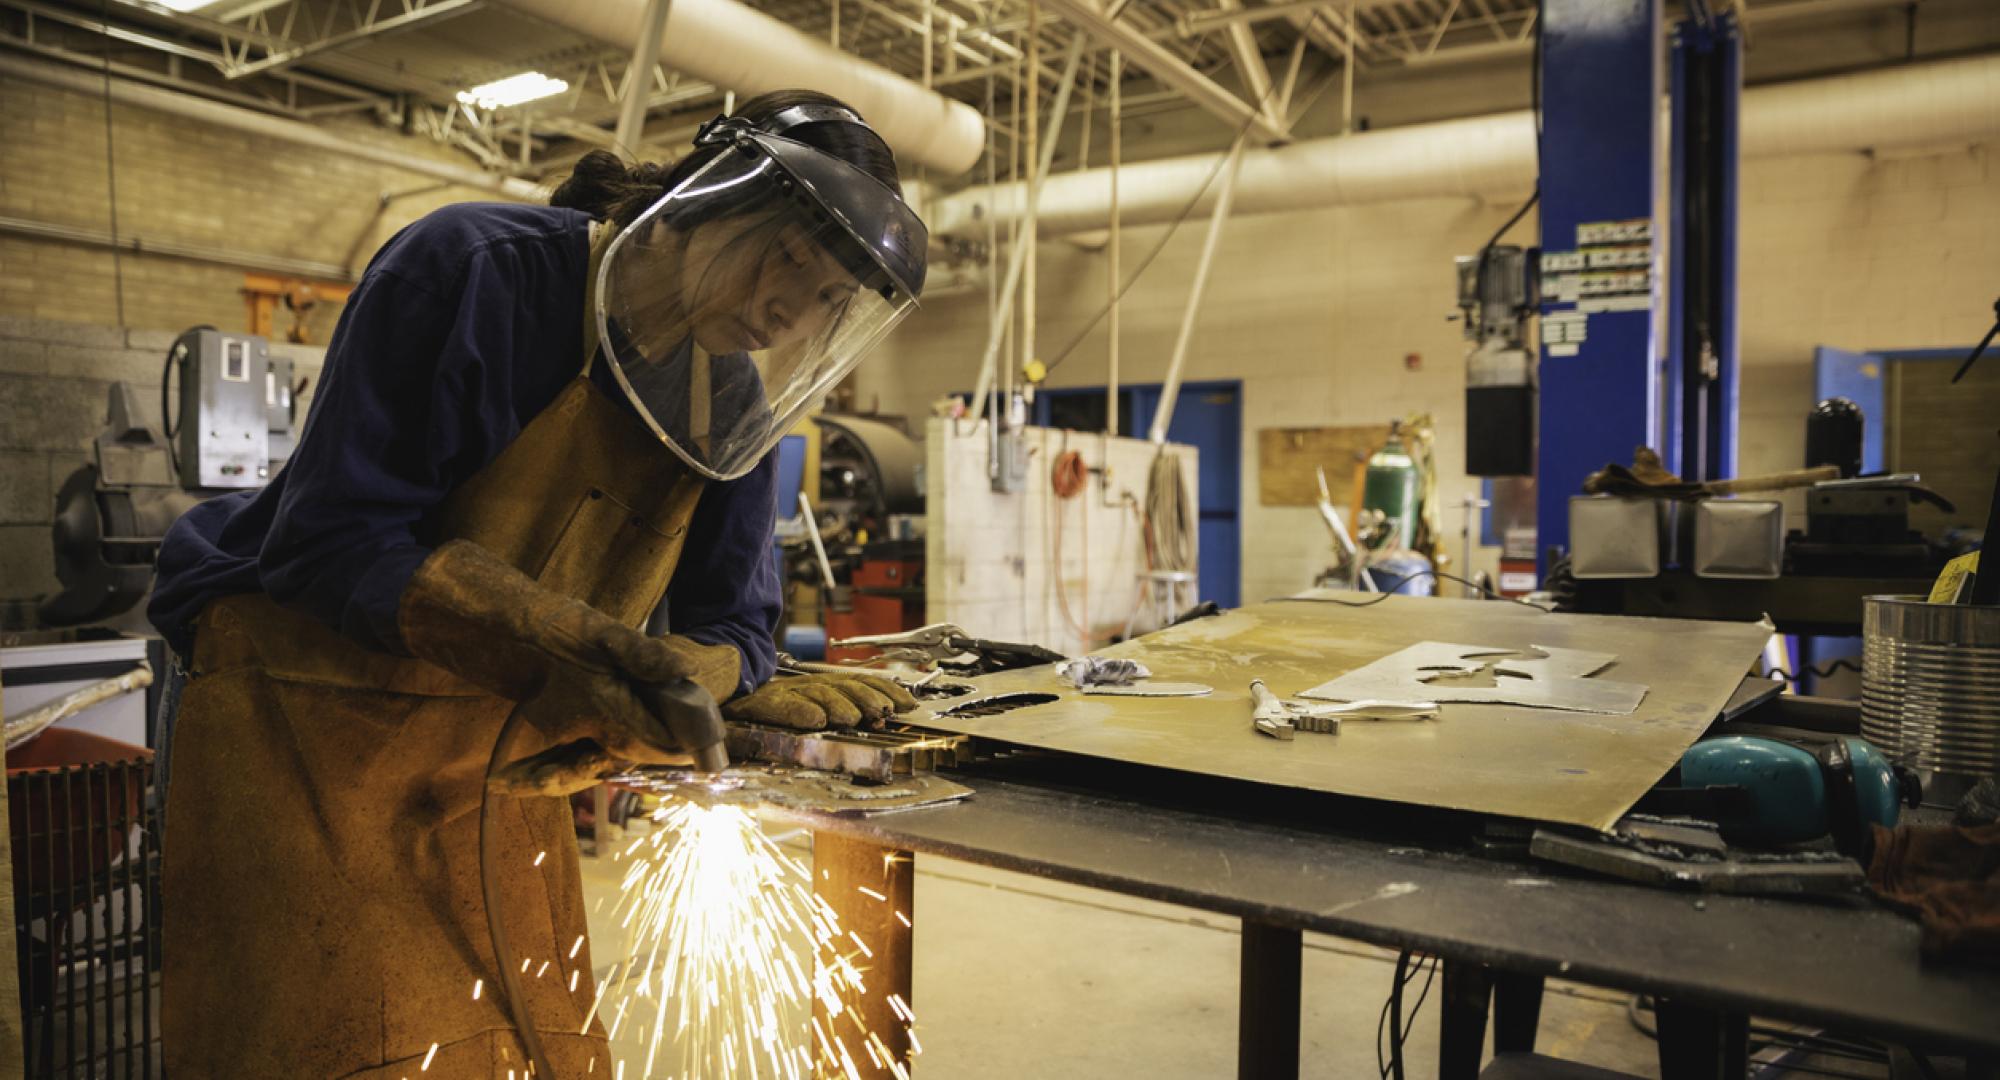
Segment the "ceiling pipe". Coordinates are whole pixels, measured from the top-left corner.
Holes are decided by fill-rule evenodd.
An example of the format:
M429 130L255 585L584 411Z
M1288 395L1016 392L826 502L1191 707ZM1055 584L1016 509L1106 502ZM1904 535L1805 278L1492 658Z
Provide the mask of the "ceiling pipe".
M746 97L784 88L805 87L832 95L856 109L906 163L921 164L948 175L959 175L973 167L984 147L984 125L977 110L843 51L733 0L674 0L659 47L659 61L668 67ZM503 0L508 7L621 49L632 50L642 36L647 0Z
M526 181L343 136L325 128L118 78L107 80L103 74L57 64L0 54L0 76L14 77L96 98L108 97L120 104L157 111L265 138L302 145L489 192L518 201L541 201L545 193L541 188Z
M1534 129L1527 110L1310 140L1244 153L1236 195L1236 214L1251 214L1432 197L1483 197L1524 193L1536 180ZM1745 158L1966 144L2000 135L2000 57L1983 56L1918 64L1755 88L1744 92L1740 146ZM1174 221L1203 188L1222 154L1170 158L1122 166L1119 213L1125 226ZM1109 171L1101 168L1052 175L1042 187L1036 219L1044 236L1102 230L1110 221ZM1004 184L964 190L937 200L930 220L933 234L965 234L985 228L984 214L993 213L1002 227L1021 215L1021 186ZM1202 196L1196 210L1213 204L1213 193Z

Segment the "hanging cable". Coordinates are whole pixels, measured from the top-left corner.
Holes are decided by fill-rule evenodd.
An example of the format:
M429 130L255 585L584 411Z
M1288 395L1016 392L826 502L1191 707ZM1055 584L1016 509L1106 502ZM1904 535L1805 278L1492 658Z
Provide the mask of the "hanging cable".
M1368 599L1355 601L1343 600L1322 593L1306 598L1280 597L1280 601L1296 599L1300 602L1319 603L1331 603L1351 607L1369 607L1384 602L1405 584L1426 577L1457 583L1482 592L1484 599L1506 601L1546 614L1550 610L1537 604L1496 593L1488 583L1478 582L1434 569L1422 569L1378 585L1378 591L1369 595Z
M1083 522L1082 577L1083 593L1080 618L1072 612L1063 573L1062 527L1069 502L1085 491L1090 471L1079 452L1065 449L1056 458L1051 471L1050 488L1056 500L1050 511L1051 529L1054 550L1051 565L1060 610L1072 630L1076 632L1086 652L1094 647L1094 636L1089 628L1089 585L1088 564L1090 553L1088 534L1089 506L1084 504L1082 512Z
M1059 499L1071 499L1082 493L1088 478L1088 468L1079 452L1065 449L1056 459L1052 468L1051 483L1054 492Z
M526 720L523 708L517 705L512 709L497 734L485 774L478 817L479 867L483 902L500 986L533 1075L554 1079L555 1075L523 996L513 963L514 954L499 907L501 900L498 833L492 817L492 805L496 798L493 788L495 778L508 760L507 755Z
M1190 218L1228 163L1232 155L1226 152L1220 155L1195 192L1169 225L1158 241L1110 299L1084 324L1055 357L1045 365L1045 374L1053 371L1069 357L1127 293L1164 250L1182 224ZM1256 104L1252 118L1241 127L1231 141L1232 146L1243 139L1261 115L1265 104L1276 91L1275 83Z

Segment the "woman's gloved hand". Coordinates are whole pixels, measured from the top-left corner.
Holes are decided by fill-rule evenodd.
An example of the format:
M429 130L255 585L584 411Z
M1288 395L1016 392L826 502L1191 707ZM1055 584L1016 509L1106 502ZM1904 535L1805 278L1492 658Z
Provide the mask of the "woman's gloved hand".
M473 542L453 541L436 550L419 568L401 596L397 618L405 646L414 654L498 695L524 704L526 719L551 743L567 745L587 740L602 750L598 770L608 763L688 764L669 728L635 696L631 683L691 680L719 699L733 691L739 678L740 656L732 647L706 645L681 637L649 637L582 603L546 589ZM590 746L570 746L568 758L591 761ZM589 782L578 775L554 784Z
M775 678L751 694L725 704L722 710L728 720L804 731L865 726L875 727L892 715L916 709L917 703L903 686L879 675L856 672L839 674L821 673Z

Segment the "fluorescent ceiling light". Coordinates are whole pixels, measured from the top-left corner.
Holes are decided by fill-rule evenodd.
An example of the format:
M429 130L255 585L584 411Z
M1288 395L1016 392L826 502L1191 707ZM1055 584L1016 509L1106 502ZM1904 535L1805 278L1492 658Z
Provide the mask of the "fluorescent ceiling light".
M217 0L152 0L156 5L178 13L183 13L206 7Z
M456 97L459 102L491 110L513 106L562 93L568 89L568 82L551 78L537 71L529 71L485 84L457 93Z

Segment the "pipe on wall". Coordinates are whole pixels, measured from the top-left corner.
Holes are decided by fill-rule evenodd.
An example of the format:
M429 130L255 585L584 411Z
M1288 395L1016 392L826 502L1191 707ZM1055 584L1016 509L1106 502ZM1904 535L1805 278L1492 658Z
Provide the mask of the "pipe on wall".
M0 215L0 233L142 254L159 255L249 270L261 270L289 276L334 282L352 282L358 280L356 275L344 266L259 253L221 248L158 237L125 233L115 237L106 230Z
M107 94L117 103L174 115L265 138L302 145L489 192L518 201L543 201L543 189L526 181L343 136L325 128L119 78L106 79L103 74L50 62L0 54L0 76L14 77L59 89L100 98Z
M673 0L659 52L659 63L745 97L791 87L807 87L837 97L856 109L901 157L953 176L969 171L983 150L984 124L977 110L832 46L734 0ZM513 9L620 48L632 49L643 33L646 0L504 0Z
M1525 193L1536 181L1533 119L1522 111L1309 140L1244 154L1235 196L1238 215L1431 197L1480 196ZM1740 149L1745 157L1882 150L1969 143L2000 134L2000 57L1982 56L1768 86L1745 91ZM1124 225L1159 224L1177 218L1216 168L1219 153L1123 165L1119 183L1120 216ZM1102 168L1050 176L1040 193L1037 220L1044 236L1102 230L1110 221L1110 170ZM1024 198L1021 184L973 187L935 201L930 225L934 236L983 229L987 212L1003 225L1020 218ZM1211 190L1196 209L1214 204Z

